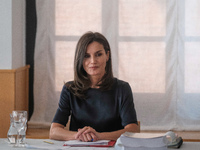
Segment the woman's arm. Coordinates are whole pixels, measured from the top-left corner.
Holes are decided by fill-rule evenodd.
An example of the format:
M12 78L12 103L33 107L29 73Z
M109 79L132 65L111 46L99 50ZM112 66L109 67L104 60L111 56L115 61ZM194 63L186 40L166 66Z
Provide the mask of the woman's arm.
M90 127L85 127L80 130L75 136L75 138L79 139L83 141L89 141L89 139L87 139L87 137L88 133L89 135L94 134L97 138L97 140L117 140L120 136L122 134L125 132L139 132L138 127L138 125L133 123L131 124L129 124L124 127L125 128L120 130L109 132L96 132L96 130ZM83 136L86 137L86 138L83 138Z
M59 140L67 141L68 140L73 140L78 139L84 141L91 141L91 138L95 140L93 141L100 140L118 140L116 139L120 137L121 133L122 134L125 132L139 132L138 129L138 125L136 124L130 124L126 125L124 129L119 130L110 132L96 132L96 130L90 127L85 127L77 132L73 131L70 131L63 128L66 127L58 123L52 123L51 125L49 137L50 139Z
M126 132L139 132L138 127L138 125L133 123L131 124L129 124L124 127L125 128L120 130L109 132L105 132L99 133L99 138L98 136L99 140L105 139L103 140L117 140L120 136L122 134Z
M78 132L72 131L71 131L64 129L66 127L58 123L52 123L50 129L49 137L50 139L59 140L65 141L70 140L75 140L75 136L77 133Z
M52 123L51 125L49 137L51 139L65 141L72 140L76 140L74 139L78 140L87 141L91 141L92 138L94 141L98 140L95 134L90 132L91 133L88 133L82 134L83 130L79 129L79 131L78 132L74 131L70 131L65 129L64 130L65 126L58 123ZM78 137L77 135L79 135L79 139ZM83 128L85 129L88 127Z

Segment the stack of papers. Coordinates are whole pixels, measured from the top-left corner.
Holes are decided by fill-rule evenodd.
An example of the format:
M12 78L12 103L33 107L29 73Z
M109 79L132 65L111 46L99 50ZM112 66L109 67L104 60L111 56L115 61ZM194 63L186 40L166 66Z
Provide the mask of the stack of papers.
M87 147L85 146L94 147L110 147L114 146L115 142L116 141L104 140L99 140L95 142L84 142L77 140L69 140L71 141L66 141L64 144L64 146L79 147L83 147L81 146Z
M169 131L165 133L137 133L127 132L121 135L118 139L115 145L115 150L133 150L131 149L138 150L147 150L145 149L152 150L167 150L167 148L180 148L183 142L182 138L180 137L178 137L178 135L171 131Z
M167 150L167 146L165 142L166 140L165 134L147 133L135 133L127 132L123 134L122 134L118 140L117 141L115 148L117 150L133 150L131 149L138 150L147 150L145 149L152 150Z

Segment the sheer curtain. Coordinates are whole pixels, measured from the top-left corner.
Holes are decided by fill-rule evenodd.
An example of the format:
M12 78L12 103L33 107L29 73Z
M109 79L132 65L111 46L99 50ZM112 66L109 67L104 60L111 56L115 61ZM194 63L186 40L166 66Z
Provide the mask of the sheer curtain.
M34 96L34 112L30 122L40 124L50 124L58 106L60 92L64 83L73 79L73 61L76 43L81 35L88 31L95 31L103 33L110 43L113 63L113 69L115 77L129 82L132 88L138 119L141 123L141 130L168 130L172 129L179 130L200 130L200 55L200 4L199 0L102 0L55 0L37 0L37 31L35 55Z

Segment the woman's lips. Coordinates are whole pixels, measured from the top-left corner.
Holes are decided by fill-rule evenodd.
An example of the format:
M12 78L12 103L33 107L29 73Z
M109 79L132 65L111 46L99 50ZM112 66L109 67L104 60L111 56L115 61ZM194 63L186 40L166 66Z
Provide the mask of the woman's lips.
M93 66L88 68L92 69L97 69L99 67L97 66Z

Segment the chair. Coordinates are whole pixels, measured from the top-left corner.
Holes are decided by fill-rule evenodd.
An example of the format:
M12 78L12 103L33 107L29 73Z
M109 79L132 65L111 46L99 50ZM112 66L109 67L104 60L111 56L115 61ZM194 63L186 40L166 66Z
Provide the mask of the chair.
M138 133L140 133L140 121L138 121Z

